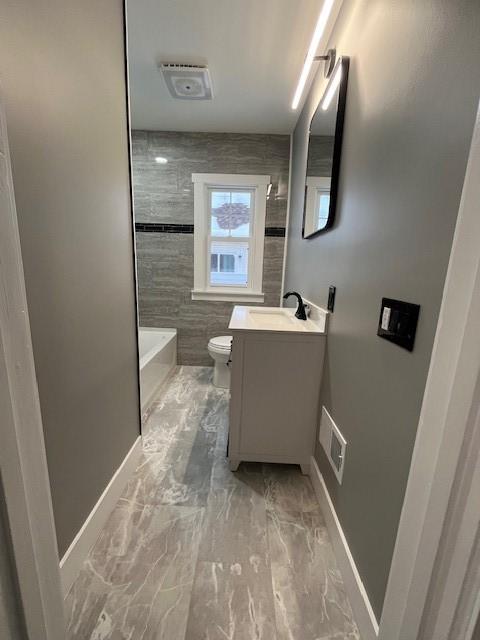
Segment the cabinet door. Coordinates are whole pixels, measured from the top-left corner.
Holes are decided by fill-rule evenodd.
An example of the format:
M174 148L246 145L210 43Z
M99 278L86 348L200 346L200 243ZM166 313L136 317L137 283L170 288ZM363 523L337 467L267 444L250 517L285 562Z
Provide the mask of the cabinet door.
M301 461L312 452L318 412L318 401L323 360L324 340L293 337L286 337L272 341L272 337L254 336L250 335L245 340L243 354L241 419L239 450L246 455L258 454L286 459L297 458Z

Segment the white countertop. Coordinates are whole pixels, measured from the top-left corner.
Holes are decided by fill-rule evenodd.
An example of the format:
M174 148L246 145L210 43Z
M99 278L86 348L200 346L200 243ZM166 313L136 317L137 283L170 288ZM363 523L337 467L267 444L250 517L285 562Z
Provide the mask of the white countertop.
M314 318L310 318L305 321L295 318L295 309L291 308L254 306L235 306L233 310L229 325L229 330L265 331L281 333L287 332L317 334L326 334L327 320L327 312L317 307L315 311Z

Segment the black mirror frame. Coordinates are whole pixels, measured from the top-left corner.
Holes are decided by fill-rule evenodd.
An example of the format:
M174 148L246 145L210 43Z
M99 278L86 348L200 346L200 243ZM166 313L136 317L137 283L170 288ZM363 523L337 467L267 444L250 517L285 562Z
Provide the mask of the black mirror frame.
M324 227L306 236L305 231L306 205L307 187L305 183L302 226L302 239L311 239L329 230L334 224L337 201L337 196L339 179L345 112L350 58L346 56L342 56L338 60L331 74L330 79L310 121L310 125L318 111L322 102L330 87L338 67L341 66L342 70L342 76L339 87L338 103L335 127L333 156L332 161L332 170L330 190L330 199L328 219ZM307 149L307 167L308 165L308 147Z

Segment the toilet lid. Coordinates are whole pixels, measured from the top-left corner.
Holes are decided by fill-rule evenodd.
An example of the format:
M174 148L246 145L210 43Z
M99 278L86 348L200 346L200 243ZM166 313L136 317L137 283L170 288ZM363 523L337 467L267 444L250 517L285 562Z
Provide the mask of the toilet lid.
M231 348L232 336L220 336L210 339L210 345L216 348L221 350L230 351Z

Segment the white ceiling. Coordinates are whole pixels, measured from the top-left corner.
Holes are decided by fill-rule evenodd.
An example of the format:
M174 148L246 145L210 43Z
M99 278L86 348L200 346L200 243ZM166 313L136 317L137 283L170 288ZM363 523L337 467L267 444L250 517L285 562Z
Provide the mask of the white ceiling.
M259 133L291 133L299 114L289 107L323 0L128 0L128 44L132 121L133 129ZM212 80L214 96L212 102L173 100L156 65L159 61L208 64Z

